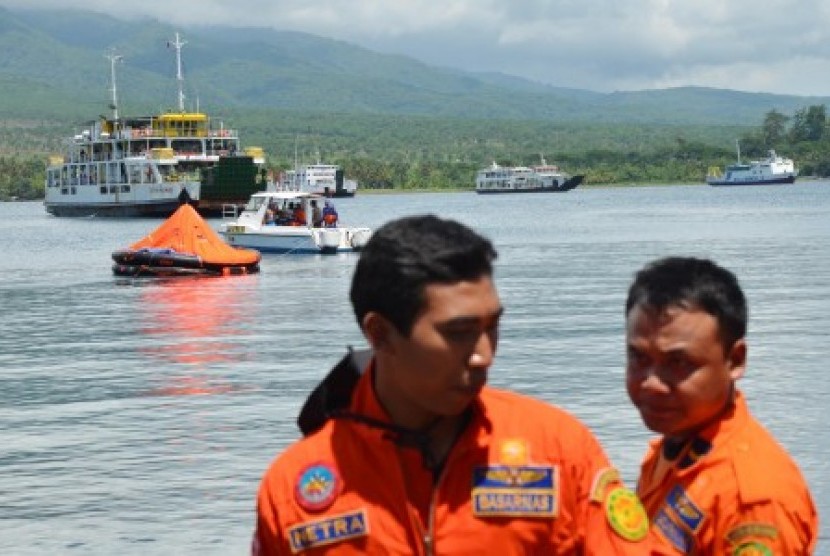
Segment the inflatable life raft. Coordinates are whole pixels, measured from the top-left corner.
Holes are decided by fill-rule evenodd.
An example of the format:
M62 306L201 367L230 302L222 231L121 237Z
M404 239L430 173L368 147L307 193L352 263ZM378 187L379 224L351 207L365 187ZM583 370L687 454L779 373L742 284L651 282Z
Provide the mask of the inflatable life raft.
M190 253L184 253L168 248L141 248L120 250L112 253L112 257L116 264L113 267L113 272L120 276L149 276L200 275L229 275L254 273L258 271L258 259L249 263L227 262L210 262L197 255Z
M215 276L247 274L258 272L261 256L258 251L251 249L237 249L225 243L189 204L182 204L176 212L154 231L129 247L112 253L114 274L121 276L176 276L211 275Z

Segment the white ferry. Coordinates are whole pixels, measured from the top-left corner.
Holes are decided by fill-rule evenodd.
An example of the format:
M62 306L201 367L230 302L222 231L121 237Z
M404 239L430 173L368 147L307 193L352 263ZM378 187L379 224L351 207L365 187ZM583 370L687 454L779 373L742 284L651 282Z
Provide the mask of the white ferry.
M493 162L489 167L479 170L476 177L476 192L480 194L507 193L554 192L564 192L572 190L582 183L584 175L570 176L560 170L558 166L547 164L543 157L541 165L529 167L521 166L505 167Z
M253 192L265 188L264 154L261 148L252 147L243 151L236 131L200 112L185 112L182 89L180 48L184 44L177 35L171 45L176 47L179 83L179 111L143 117L121 117L118 112L115 66L122 57L110 54L112 81L112 117L102 117L66 141L63 155L50 157L46 172L45 205L47 212L56 216L170 216L183 201L191 202L202 214L221 214L223 204L233 203L242 206Z
M358 185L357 181L344 178L344 171L337 165L319 163L299 166L282 174L277 189L283 191L295 191L321 195L327 197L353 197L357 191Z
M721 172L720 168L710 166L706 180L709 185L716 186L747 185L790 184L795 183L797 172L793 160L779 156L774 150L769 150L766 158L745 163L741 163L740 156L740 145L736 142L738 153L738 163L727 166L725 172Z

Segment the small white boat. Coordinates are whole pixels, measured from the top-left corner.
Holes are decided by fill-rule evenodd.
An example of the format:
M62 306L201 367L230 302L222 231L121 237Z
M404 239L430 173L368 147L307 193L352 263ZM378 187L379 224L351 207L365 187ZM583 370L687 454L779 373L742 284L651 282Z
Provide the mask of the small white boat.
M328 200L324 196L296 191L266 191L253 194L239 216L231 205L220 227L220 233L230 245L256 249L262 252L308 254L324 253L325 254L358 251L367 243L371 235L371 229L367 227L345 227L336 221L327 223L315 217L315 205L321 214Z

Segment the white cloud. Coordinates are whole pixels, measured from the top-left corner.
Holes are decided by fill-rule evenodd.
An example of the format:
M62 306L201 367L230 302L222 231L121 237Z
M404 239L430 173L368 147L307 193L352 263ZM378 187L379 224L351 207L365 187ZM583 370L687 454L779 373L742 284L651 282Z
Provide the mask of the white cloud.
M339 39L385 52L408 55L431 64L478 71L498 71L556 85L605 91L690 85L808 95L830 96L830 3L825 0L729 0L481 0L315 0L174 0L146 0L128 3L118 0L0 0L0 5L24 8L88 9L123 17L150 17L180 25L197 23L268 27L305 32Z

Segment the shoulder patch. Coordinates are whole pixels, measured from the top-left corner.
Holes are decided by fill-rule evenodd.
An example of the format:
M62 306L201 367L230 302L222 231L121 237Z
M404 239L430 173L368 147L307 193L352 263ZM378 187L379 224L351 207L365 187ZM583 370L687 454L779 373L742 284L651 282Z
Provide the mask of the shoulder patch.
M775 526L765 523L751 522L741 524L734 527L726 534L725 539L730 543L734 545L738 544L742 541L749 538L765 538L773 540L778 539L778 530Z
M613 467L608 467L597 472L592 482L590 493L590 501L597 503L602 503L608 490L609 485L617 483L621 483L621 478L617 469Z
M609 524L617 535L629 541L640 541L646 537L649 527L649 521L645 509L636 494L624 487L620 486L611 491L605 502L606 517Z
M303 468L296 479L294 492L296 501L303 509L313 512L324 510L330 506L339 494L342 487L342 481L333 465L322 462L317 462Z
M759 541L748 541L737 546L732 552L732 556L773 556L773 552L771 548L764 543Z

